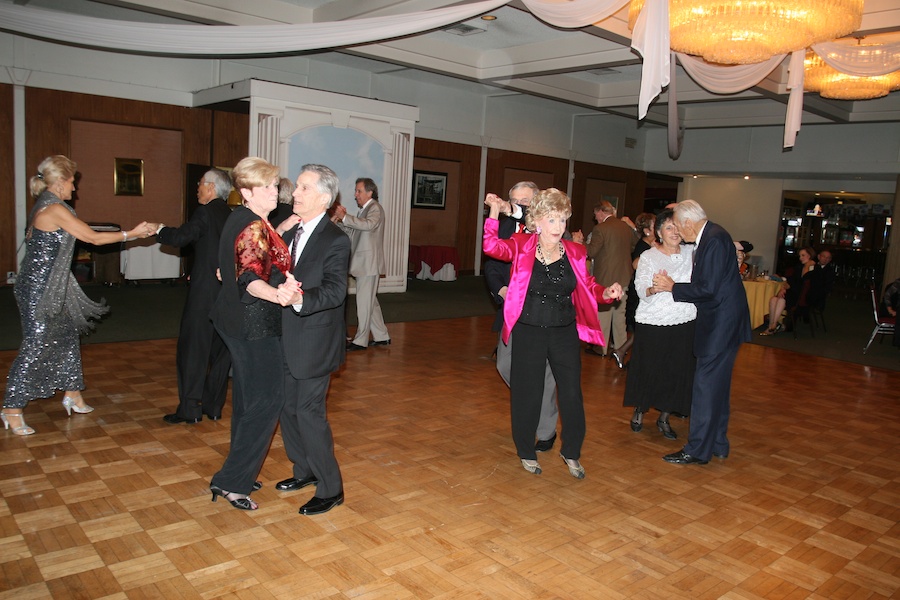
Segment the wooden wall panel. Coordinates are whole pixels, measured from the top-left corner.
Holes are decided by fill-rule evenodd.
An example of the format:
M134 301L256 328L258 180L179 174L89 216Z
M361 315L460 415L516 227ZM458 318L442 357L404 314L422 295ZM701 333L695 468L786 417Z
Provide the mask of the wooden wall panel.
M11 117L13 113L13 86L5 84L0 84L0 115L8 115L8 118L0 118L0 157L4 157L0 162L0 190L3 190L3 198L0 202L0 285L6 284L6 272L18 270L16 262L15 207L13 196L14 186L14 170L13 121Z
M583 162L575 162L575 178L573 184L573 215L582 215L592 210L593 206L600 198L596 197L588 197L589 180L601 180L624 184L625 191L624 196L617 209L617 217L628 216L633 218L643 211L646 182L646 173L643 171ZM585 226L584 233L589 233L590 229Z
M34 88L26 88L25 93L26 117L26 169L32 169L49 154L71 154L70 121L75 120L171 130L182 132L181 154L183 163L233 165L246 155L249 141L248 116L200 109ZM15 236L12 211L8 218L0 218L0 262L3 272L15 269ZM12 157L12 142L11 119L0 120L0 150L9 149L0 155ZM0 161L0 185L5 185L4 189L13 189L12 160ZM12 87L4 85L0 91L0 114L12 114ZM13 210L12 203L0 203L0 217L4 217ZM174 177L183 178L183 168ZM34 203L29 196L27 204L29 208Z
M455 192L458 209L457 229L455 246L460 258L460 274L474 274L476 235L480 235L480 231L476 231L478 212L481 208L483 199L478 198L480 175L480 165L481 147L475 146L418 138L415 142L414 161L414 169L431 170L422 165L428 164L427 158L458 163L459 175L458 187ZM411 217L410 239L415 239L412 221ZM450 200L450 184L448 180L448 203Z

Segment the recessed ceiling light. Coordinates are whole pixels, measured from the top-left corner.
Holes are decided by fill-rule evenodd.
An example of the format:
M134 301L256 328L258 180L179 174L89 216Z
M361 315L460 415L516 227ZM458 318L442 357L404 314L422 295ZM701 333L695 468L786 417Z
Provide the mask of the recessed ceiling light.
M497 20L497 16L493 15L485 15L481 16L481 19L485 21L492 21Z
M750 176L749 175L745 175L744 178L745 180L749 180L750 178Z

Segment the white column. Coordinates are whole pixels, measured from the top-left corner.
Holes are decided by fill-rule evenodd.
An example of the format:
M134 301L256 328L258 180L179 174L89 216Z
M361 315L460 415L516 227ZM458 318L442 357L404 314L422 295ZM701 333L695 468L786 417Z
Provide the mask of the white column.
M259 114L258 131L257 156L264 159L273 164L278 164L280 155L279 151L281 140L280 130L281 126L281 115L269 115Z
M385 214L385 238L384 243L386 273L379 286L379 291L404 292L407 286L411 175L413 157L409 131L394 129L392 133L392 149L385 153L386 169L383 194L381 199Z

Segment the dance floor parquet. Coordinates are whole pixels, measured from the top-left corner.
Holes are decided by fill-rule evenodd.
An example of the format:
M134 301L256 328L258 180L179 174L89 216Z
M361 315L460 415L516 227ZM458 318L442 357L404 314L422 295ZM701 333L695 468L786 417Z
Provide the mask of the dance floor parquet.
M610 360L583 356L587 435L582 458L588 476L580 482L569 476L557 450L539 455L544 474L530 476L519 465L509 433L508 393L489 358L495 341L488 317L391 324L393 345L350 354L343 370L333 378L328 407L345 484L346 503L319 517L302 517L296 511L314 492L277 493L274 483L292 474L278 433L262 470L258 512L237 511L225 502L211 503L207 484L229 448L229 420L172 426L160 419L177 405L173 340L83 346L87 399L96 412L67 417L58 397L31 403L25 415L38 434L23 438L0 430L0 598L332 599L471 598L818 600L897 598L900 591L900 374L748 344L741 349L733 381L730 458L701 466L670 466L660 457L681 447L683 440L667 441L653 427L653 414L640 434L629 431L630 410L621 407L625 376ZM5 374L15 352L0 352L0 368ZM672 420L673 427L683 439L688 421Z

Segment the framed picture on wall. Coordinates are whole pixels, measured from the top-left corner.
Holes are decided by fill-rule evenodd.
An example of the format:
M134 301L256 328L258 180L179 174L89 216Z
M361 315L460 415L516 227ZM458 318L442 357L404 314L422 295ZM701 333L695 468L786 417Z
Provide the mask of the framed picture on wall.
M619 200L619 196L609 195L601 195L601 200L607 201L614 207L612 208L618 209Z
M114 179L114 194L118 196L142 196L144 191L143 159L121 158L115 158Z
M432 172L415 170L413 174L412 208L445 209L446 201L447 173Z

